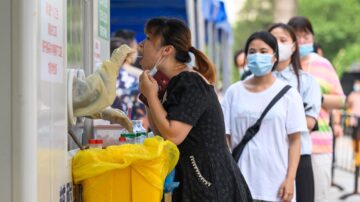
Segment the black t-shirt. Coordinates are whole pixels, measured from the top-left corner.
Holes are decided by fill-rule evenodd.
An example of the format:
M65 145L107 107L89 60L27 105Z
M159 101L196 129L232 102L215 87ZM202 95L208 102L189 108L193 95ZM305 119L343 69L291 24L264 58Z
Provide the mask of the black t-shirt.
M230 153L226 145L224 123L222 110L213 86L208 84L198 73L185 71L180 73L171 79L167 88L166 93L163 99L163 105L167 113L167 119L180 121L189 124L193 127L183 142L178 147L180 151L180 157L178 165L176 167L176 180L180 181L180 187L174 190L174 201L240 201L252 201L250 193L245 181Z

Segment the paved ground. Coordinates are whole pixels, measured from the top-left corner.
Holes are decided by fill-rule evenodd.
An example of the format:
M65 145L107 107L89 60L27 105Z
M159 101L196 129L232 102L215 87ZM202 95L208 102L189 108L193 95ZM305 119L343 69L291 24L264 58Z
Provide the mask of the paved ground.
M344 191L340 191L340 190L334 187L331 188L330 199L331 197L331 202L360 202L360 195L352 196L349 197L345 200L340 200L340 197L346 194L351 193L354 191L354 174L352 174L349 172L338 169L335 170L335 175L334 182L344 188ZM360 187L359 190L360 192Z
M353 147L351 138L346 136L337 139L336 144L336 166L341 167L351 171L344 171L344 169L336 168L335 170L334 183L339 185L345 189L342 191L335 187L332 187L330 195L331 201L329 202L360 202L360 195L352 196L349 197L345 200L341 200L340 197L346 194L353 193L354 191L354 170L353 151ZM359 184L358 192L360 192L360 183ZM360 178L359 181L360 182Z

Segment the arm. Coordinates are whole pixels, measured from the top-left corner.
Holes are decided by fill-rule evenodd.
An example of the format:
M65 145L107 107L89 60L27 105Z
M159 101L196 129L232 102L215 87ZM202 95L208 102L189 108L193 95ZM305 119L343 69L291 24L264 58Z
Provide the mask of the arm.
M347 96L346 104L346 108L351 110L353 106L353 93L350 93L348 97Z
M149 113L152 124L157 128L160 133L164 138L169 140L178 145L178 144L182 143L192 128L192 126L188 124L179 121L171 120L166 119L167 113L163 107L157 95L158 93L158 85L155 79L148 74L148 71L144 71L144 72L140 77L140 89L141 91L147 99L149 107Z
M152 120L154 124L165 139L167 139L178 145L183 142L183 141L191 130L192 126L179 121L170 120L170 121L166 118L167 114L156 94L153 96L147 97L150 110ZM152 113L155 112L157 113Z
M327 70L328 75L326 77L322 78L324 80L319 80L320 85L322 89L322 93L323 97L322 107L329 111L333 109L340 109L344 108L345 102L345 96L338 76L336 73L335 69L331 64L329 61Z
M131 54L135 51L126 45L122 45L113 52L110 60L105 60L102 64L100 69L95 72L84 79L77 79L75 76L74 83L68 85L73 85L73 89L72 93L73 99L74 116L90 116L95 113L105 108L113 103L115 98L116 86L116 81L118 73L120 67L126 59L126 58L131 56Z
M340 125L341 123L341 111L339 110L333 110L332 113L332 125Z
M338 109L341 109L345 107L345 96L342 89L339 79L332 67L331 71L332 70L333 72L332 77L333 81L331 84L331 86L326 89L327 88L324 88L323 99L322 107L329 111L329 112L333 111L334 113L332 117L333 117L332 128L334 133L336 137L342 136L343 134L343 130L340 124L340 121L341 117L339 113ZM325 83L324 86L326 87Z
M298 132L289 135L289 147L288 164L288 168L286 177L280 188L279 192L279 196L283 199L281 200L286 202L290 201L293 197L294 193L294 185L296 174L297 169L300 157L300 146L301 148L300 141L300 133Z
M336 136L334 137L339 137L343 136L343 129L341 125L341 111L339 110L333 110L332 113L332 123L331 123L334 135Z
M311 132L315 126L316 122L316 119L310 116L306 116L306 122L308 130Z
M154 124L153 120L152 119L152 114L149 108L146 106L146 112L149 123L151 128L155 135L159 135L161 136L160 132L159 131Z
M345 105L345 97L341 95L328 94L324 94L326 95L323 95L323 100L322 107L328 110L337 109L342 109Z
M315 126L316 124L317 119L319 115L321 107L321 94L320 87L318 83L314 77L309 74L304 74L304 80L305 79L306 79L302 84L305 89L304 88L303 97L303 102L308 104L305 106L306 124L309 132L311 132Z
M289 135L289 154L288 167L287 178L294 180L296 175L296 172L298 165L300 157L300 150L301 146L300 139L300 133L296 133Z
M232 98L231 93L230 87L226 92L223 99L220 104L222 109L224 119L225 131L225 136L227 145L230 151L232 151L232 146L230 126L230 122L231 116L230 118L231 110L230 103Z
M89 116L85 116L88 118L95 119L101 119L110 121L110 123L116 123L121 125L128 131L132 133L133 131L133 127L132 123L124 112L118 109L108 107L100 111Z
M288 161L287 172L284 180L279 190L279 196L282 200L280 201L286 202L291 201L294 195L294 184L301 151L301 132L307 131L307 126L305 113L300 95L293 89L290 89L288 93L290 95L288 98L289 101L287 107L288 112L287 113L286 121L285 125L288 136L288 141L289 146L288 153Z

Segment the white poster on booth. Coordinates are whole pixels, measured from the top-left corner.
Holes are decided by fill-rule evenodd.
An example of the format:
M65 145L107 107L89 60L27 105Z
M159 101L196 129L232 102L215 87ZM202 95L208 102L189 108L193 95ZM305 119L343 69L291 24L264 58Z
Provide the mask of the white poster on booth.
M40 28L41 32L40 41L41 80L45 81L54 82L62 82L63 79L65 51L64 48L63 23L63 1L51 0L45 0L41 1L41 5L40 12L41 10Z

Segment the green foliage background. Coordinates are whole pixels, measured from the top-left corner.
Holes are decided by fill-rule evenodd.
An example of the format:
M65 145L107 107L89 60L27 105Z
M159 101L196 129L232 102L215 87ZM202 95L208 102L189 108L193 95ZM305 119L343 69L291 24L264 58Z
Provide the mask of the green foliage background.
M263 30L267 28L273 21L273 12L274 0L247 0L243 8L240 12L238 16L239 21L235 24L234 29L234 43L233 48L234 52L237 50L244 48L246 40L253 32ZM234 64L233 73L233 81L239 80L239 75L237 70Z
M340 76L343 72L348 71L351 65L360 61L360 1L356 0L346 0L342 1L336 0L298 0L298 14L307 17L311 20L315 33L315 41L320 44L324 51L325 57L329 59L335 67L337 72ZM251 33L261 30L266 30L269 25L273 23L274 3L277 0L247 0L243 8L239 14L239 20L234 26L234 51L243 48L246 40ZM233 77L234 81L238 79L238 75L234 68Z
M351 64L358 62L360 58L360 2L357 0L346 0L342 1L336 0L299 0L299 14L310 18L315 32L315 39L323 48L325 55L333 64L339 75L348 70Z

